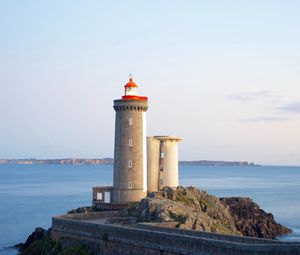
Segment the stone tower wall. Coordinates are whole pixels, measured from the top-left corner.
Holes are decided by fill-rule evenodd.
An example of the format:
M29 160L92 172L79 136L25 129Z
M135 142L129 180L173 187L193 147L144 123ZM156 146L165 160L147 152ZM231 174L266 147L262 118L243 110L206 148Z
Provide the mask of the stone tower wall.
M147 155L148 153L147 160L148 158L147 165L147 186L148 192L155 192L159 190L158 184L159 180L159 168L160 148L160 140L156 139L153 137L147 137Z
M163 175L164 173L163 180L163 186L168 186L174 188L175 188L179 185L178 170L178 141L176 140L166 140L165 142L164 163L164 168Z
M148 100L114 100L114 108L116 112L115 127L114 175L113 180L113 203L126 203L132 201L138 201L146 196L146 187L145 183L147 178L146 171L146 157L145 152L146 140L145 127L143 127L145 115L148 105ZM132 167L129 166L129 161L132 161ZM131 189L129 185L130 181L133 184ZM130 138L132 142L132 146L130 146L129 142ZM130 125L130 118L132 122Z
M147 137L147 150L148 158L147 167L148 171L147 176L147 186L149 192L153 192L161 190L163 187L167 186L175 188L179 185L178 168L178 142L182 139L175 136L155 136L153 137Z

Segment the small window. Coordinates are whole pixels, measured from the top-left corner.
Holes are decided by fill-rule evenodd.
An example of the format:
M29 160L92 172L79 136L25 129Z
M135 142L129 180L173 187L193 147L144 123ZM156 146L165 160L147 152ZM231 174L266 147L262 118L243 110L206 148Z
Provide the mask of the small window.
M128 189L132 189L132 182L128 182Z
M102 192L97 192L97 200L103 200L103 197Z
M129 160L128 163L128 167L131 168L132 168L132 160Z
M162 186L164 185L163 182L164 184L163 179L160 179L159 181L159 185Z
M107 191L105 191L104 196L104 203L110 203L111 201L111 192Z
M133 146L132 141L132 139L129 139L129 147L132 147Z
M129 118L129 125L132 126L133 124L133 119L131 118Z
M160 158L164 158L164 152L161 152L160 157Z

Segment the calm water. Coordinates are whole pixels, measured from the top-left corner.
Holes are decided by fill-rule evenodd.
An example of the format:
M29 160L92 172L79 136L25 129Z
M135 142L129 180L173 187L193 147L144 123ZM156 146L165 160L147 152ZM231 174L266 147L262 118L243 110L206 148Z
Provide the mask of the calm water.
M91 187L98 185L112 185L112 166L95 166L39 165L0 165L0 255L17 254L14 250L4 248L24 241L37 225L47 229L51 223L51 216L64 213L69 209L91 204ZM180 168L180 184L184 186L192 185L205 190L218 196L251 196L265 211L273 213L277 221L293 229L294 233L283 238L292 241L300 241L300 167L207 167L185 166Z

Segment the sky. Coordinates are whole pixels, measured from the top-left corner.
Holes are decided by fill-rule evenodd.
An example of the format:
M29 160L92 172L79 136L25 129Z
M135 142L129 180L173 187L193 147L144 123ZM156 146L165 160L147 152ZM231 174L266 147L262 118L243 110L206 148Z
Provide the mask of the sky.
M139 87L139 95L149 96L149 108L147 112L147 135L178 135L184 139L179 145L179 160L244 160L266 165L300 165L300 1L293 0L205 1L178 0L78 1L70 0L22 1L0 1L0 158L62 158L67 157L100 158L113 156L115 112L112 107L114 99L121 98L130 72Z

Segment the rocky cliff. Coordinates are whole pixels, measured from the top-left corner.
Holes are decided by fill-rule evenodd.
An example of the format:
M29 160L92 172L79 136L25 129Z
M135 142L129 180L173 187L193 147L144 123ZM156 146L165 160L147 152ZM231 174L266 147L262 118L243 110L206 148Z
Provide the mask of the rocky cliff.
M227 198L221 198L220 200L223 204L229 208L229 212L231 215L234 221L236 229L240 232L245 236L250 236L262 238L267 238L274 239L277 235L287 234L291 232L291 230L275 222L273 215L271 213L267 213L263 210L255 203L250 198L232 197Z
M130 216L137 217L139 221L156 222L160 222L165 226L171 226L179 228L227 234L239 235L256 237L273 239L279 235L291 232L292 231L275 222L273 215L265 212L249 198L221 198L211 195L204 191L199 190L193 187L186 187L188 188L179 187L175 190L167 187L160 193L150 193L148 197L135 204L132 204L124 213Z
M51 239L50 234L51 230L45 230L41 228L36 228L34 232L28 237L25 243L21 243L15 246L20 252L19 255L93 255L93 253L85 246L79 243L73 247L62 247L61 243L58 242Z

